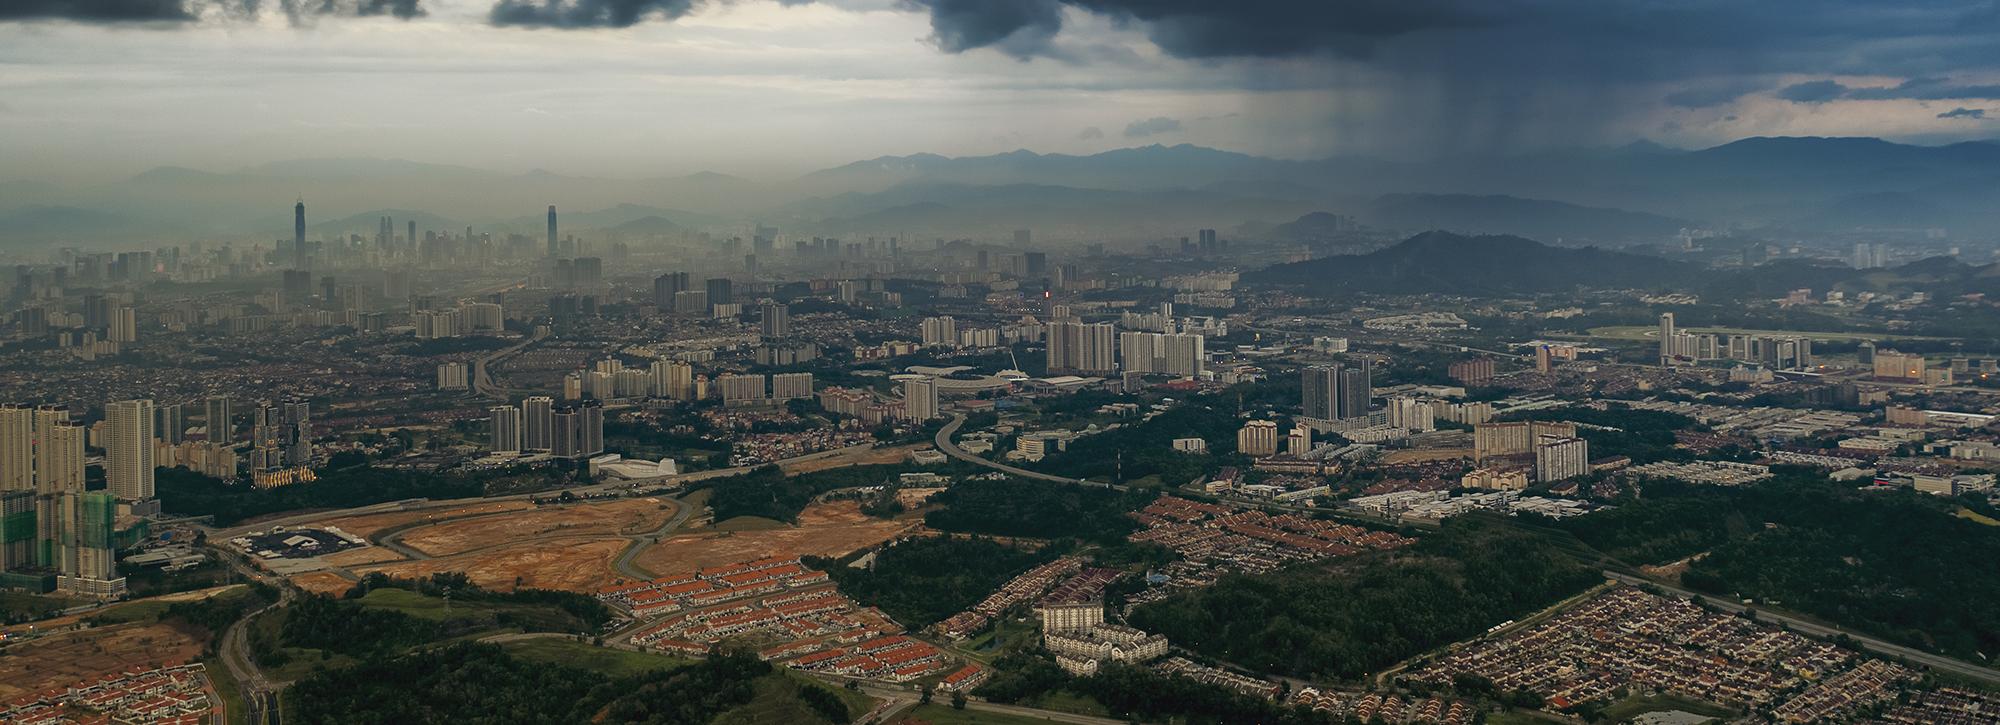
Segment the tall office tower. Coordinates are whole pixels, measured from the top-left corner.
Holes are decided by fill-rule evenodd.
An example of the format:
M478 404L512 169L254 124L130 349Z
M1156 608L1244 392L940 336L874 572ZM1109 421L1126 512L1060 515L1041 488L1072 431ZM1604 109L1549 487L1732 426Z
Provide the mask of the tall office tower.
M158 439L167 443L177 445L183 441L185 426L183 408L182 404L164 404L155 407L156 414L155 431Z
M716 305L731 304L733 300L733 281L727 278L710 278L705 281L705 290L707 294L707 301L709 305Z
M31 491L35 489L34 457L36 440L33 410L28 407L10 404L0 406L0 492L15 491Z
M653 280L653 302L655 307L662 311L669 311L673 310L675 294L688 290L689 280L687 272L669 272L660 275Z
M1199 246L1202 251L1212 251L1217 243L1217 237L1216 230L1212 229L1200 229L1198 232L1198 242Z
M534 396L525 399L521 405L522 412L523 448L530 451L548 451L552 449L553 435L553 398L546 396Z
M509 406L497 406L489 409L491 418L490 427L490 441L489 450L496 452L519 452L523 445L522 414L519 409Z
M71 594L104 598L113 598L123 595L126 589L125 579L117 576L114 547L118 498L102 491L62 495L58 514L67 528L59 569L58 590Z
M958 340L955 319L949 316L938 316L922 319L920 326L921 343L925 346L939 346L956 347Z
M111 311L106 340L114 342L128 343L136 341L136 312L131 306L118 306Z
M295 267L303 267L305 255L305 206L301 198L295 205L294 234L294 241L293 250Z
M1025 276L1031 279L1041 278L1047 276L1047 255L1043 252L1026 252L1023 256Z
M1364 358L1358 365L1343 367L1339 379L1339 404L1340 418L1356 418L1368 415L1372 393L1372 363Z
M283 429L281 433L284 455L284 463L288 466L304 466L311 464L313 456L312 433L310 419L310 405L307 400L298 398L288 398L283 405Z
M588 456L602 453L604 449L603 431L604 423L604 409L600 403L592 401L583 404L580 409L581 417L580 423L582 427L580 436L582 455Z
M1673 313L1667 312L1660 315L1658 320L1659 348L1659 359L1662 366L1670 365L1673 359L1675 330L1675 321Z
M35 564L39 560L36 554L38 535L37 510L36 505L37 497L33 491L21 490L0 491L0 572Z
M761 313L761 333L764 338L781 338L789 335L789 307L782 304L767 304L762 306Z
M1328 420L1340 418L1339 384L1341 368L1338 364L1308 366L1301 371L1302 400L1302 416Z
M231 445L234 441L233 436L234 430L230 398L226 396L212 396L205 401L205 423L208 441L218 445Z
M547 215L547 253L551 258L559 255L557 221L557 210L554 204L548 206Z
M154 499L154 405L152 400L141 400L109 402L106 407L106 453L104 466L109 489L119 500L133 502Z
M940 417L936 386L933 378L927 376L904 381L903 400L906 414L910 419L921 422Z
M409 220L406 239L406 246L414 247L417 243L416 230L416 222L413 220Z

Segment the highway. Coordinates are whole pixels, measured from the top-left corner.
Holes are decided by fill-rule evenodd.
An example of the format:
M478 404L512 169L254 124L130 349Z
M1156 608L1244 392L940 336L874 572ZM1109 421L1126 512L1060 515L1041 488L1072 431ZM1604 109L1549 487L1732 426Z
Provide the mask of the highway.
M938 450L953 458L1022 477L1064 483L1119 490L1126 490L1125 486L1064 477L1025 469L975 456L958 447L952 439L956 432L965 420L964 414L953 413L951 420L936 433L934 443Z
M1649 585L1684 598L1697 599L1715 608L1732 613L1753 610L1759 620L1781 623L1795 631L1823 638L1844 636L1854 641L1860 649L1994 684L2000 684L2000 670L1985 667L1887 642L1837 627L1828 626L1744 605L1738 602L1707 595L1614 571L1607 570L1602 573L1609 578L1631 585Z
M519 343L478 358L474 362L471 376L473 390L477 394L506 402L514 390L508 388L500 388L492 383L489 373L490 365L510 356L543 339L541 335L534 335Z

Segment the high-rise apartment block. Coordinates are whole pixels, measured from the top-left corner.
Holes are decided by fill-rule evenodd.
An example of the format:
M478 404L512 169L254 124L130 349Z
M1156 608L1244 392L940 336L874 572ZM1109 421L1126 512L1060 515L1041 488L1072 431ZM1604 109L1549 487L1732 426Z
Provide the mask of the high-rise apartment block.
M129 502L147 501L154 498L154 404L150 399L109 402L106 407L105 471L109 489L119 500Z

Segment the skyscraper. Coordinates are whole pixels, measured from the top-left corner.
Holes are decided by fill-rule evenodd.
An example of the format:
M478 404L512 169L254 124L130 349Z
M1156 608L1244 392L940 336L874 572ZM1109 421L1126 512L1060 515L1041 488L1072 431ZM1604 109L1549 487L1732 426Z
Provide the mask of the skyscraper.
M1364 358L1356 365L1344 367L1340 372L1339 403L1340 418L1353 418L1367 416L1372 396L1372 363Z
M212 396L205 401L205 423L208 441L220 445L230 445L233 441L233 424L230 398L226 396Z
M913 420L921 422L939 417L939 403L934 379L927 376L909 380L904 382L904 403L906 415Z
M1111 323L1084 323L1073 321L1057 321L1047 325L1047 365L1049 369L1100 375L1116 372L1117 364L1115 356L1116 330Z
M1662 366L1669 366L1673 359L1675 332L1676 334L1674 313L1669 312L1660 314L1658 321L1659 349L1659 359Z
M301 198L295 205L294 234L294 241L293 250L295 267L304 267L305 251L305 206Z
M154 405L152 400L142 400L109 402L106 407L106 454L104 467L110 492L120 500L131 502L151 500L154 496Z
M489 449L494 452L519 452L522 448L522 414L520 410L511 406L497 406L489 409L491 417L490 431L491 437Z
M22 405L0 405L0 492L35 490L35 481L33 464L35 437L33 410Z
M164 404L156 407L156 419L155 432L159 440L163 441L169 444L178 444L182 442L185 428L185 419L183 413L183 406L179 404Z
M36 491L44 495L79 492L85 490L85 427L64 420L50 423L37 429L38 443L36 453Z
M550 204L547 211L547 252L549 257L555 257L559 255L557 224L557 210L555 205Z
M782 304L767 304L762 306L761 319L761 333L764 338L781 338L789 335L789 307Z
M553 398L546 396L535 396L524 399L521 406L522 410L523 449L531 451L550 451L553 444Z
M1302 401L1302 414L1306 417L1330 420L1340 418L1339 391L1340 365L1311 365L1301 370Z

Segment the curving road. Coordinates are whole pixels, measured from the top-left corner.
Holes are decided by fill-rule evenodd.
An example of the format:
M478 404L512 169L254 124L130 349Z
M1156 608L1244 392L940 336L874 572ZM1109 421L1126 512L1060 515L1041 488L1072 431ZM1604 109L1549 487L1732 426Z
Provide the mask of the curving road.
M650 546L658 544L665 536L685 523L692 515L696 507L679 498L675 498L677 513L656 530L629 536L631 542L613 562L613 570L622 575L638 580L650 580L658 576L632 563L636 556Z
M953 458L1022 477L1065 483L1118 490L1125 490L1126 486L1065 477L1030 470L972 455L956 445L952 438L965 420L964 414L953 413L948 423L939 429L934 438L934 443L938 450Z

